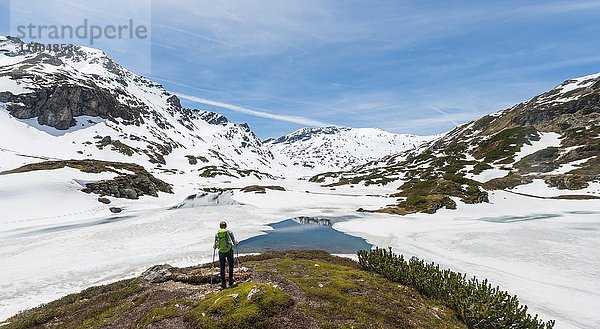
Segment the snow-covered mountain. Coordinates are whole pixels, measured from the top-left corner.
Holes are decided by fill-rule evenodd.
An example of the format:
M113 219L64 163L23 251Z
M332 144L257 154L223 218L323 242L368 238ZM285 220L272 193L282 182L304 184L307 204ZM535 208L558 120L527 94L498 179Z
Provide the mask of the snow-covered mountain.
M334 170L346 170L354 167L380 158L390 154L400 153L415 149L421 145L430 142L440 136L419 136L407 134L396 134L373 128L325 127L321 128L303 128L276 139L267 140L264 144L276 157L280 161L290 166L298 166L311 169L318 172L324 172Z
M160 85L130 72L113 61L100 50L82 47L71 52L29 52L20 50L19 39L0 37L0 127L2 134L0 171L37 161L41 158L64 159L90 159L137 163L156 173L184 173L209 176L219 172L236 177L251 174L260 176L273 171L273 155L261 143L247 125L230 123L226 118L216 113L186 109L181 106L178 98L170 94Z

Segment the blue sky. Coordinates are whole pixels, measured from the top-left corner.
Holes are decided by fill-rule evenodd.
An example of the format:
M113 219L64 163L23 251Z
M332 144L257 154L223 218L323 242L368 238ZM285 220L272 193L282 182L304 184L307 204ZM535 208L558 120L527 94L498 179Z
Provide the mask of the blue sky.
M143 12L151 29L151 70L135 69L140 60L133 48L105 47L106 52L121 63L163 84L169 91L179 94L185 106L215 110L238 122L248 122L261 138L278 136L306 125L329 124L356 127L376 127L395 132L426 134L440 133L488 113L508 107L551 88L567 78L600 72L600 1L345 1L311 0L261 1L118 1L119 13ZM75 1L57 0L56 12L45 11L42 15L61 15ZM107 15L111 12L87 11L86 15Z

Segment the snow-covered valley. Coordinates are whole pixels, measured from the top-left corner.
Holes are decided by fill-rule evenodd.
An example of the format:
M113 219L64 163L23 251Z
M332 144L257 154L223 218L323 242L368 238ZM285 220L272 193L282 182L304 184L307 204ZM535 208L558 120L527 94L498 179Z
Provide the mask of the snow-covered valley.
M137 275L152 265L166 263L182 266L210 261L213 234L220 220L227 219L239 240L260 234L269 228L266 224L298 216L309 216L347 219L333 225L336 230L364 238L370 243L383 247L392 246L396 252L409 256L413 255L471 275L488 278L493 283L515 294L537 314L557 320L557 328L594 328L600 324L595 308L600 298L600 226L600 207L585 201L536 199L505 192L493 192L490 205L461 205L457 211L444 210L432 215L423 214L398 217L381 214L355 213L357 207L377 207L385 205L390 199L373 196L389 193L394 189L342 187L331 191L302 181L278 181L287 191L269 191L265 194L234 192L233 197L239 204L203 204L171 210L166 206L139 206L124 213L109 216L98 214L92 206L84 206L75 213L35 220L3 218L0 228L0 257L4 266L0 276L0 318L5 318L19 311L89 287ZM214 182L217 186L230 187L237 183ZM32 197L31 204L44 201Z

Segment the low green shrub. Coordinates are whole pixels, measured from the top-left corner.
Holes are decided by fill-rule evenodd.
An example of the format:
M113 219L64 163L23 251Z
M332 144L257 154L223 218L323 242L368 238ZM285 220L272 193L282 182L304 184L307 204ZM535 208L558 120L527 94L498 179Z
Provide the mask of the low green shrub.
M498 287L493 287L486 279L481 281L475 277L467 279L466 275L446 269L442 270L439 266L433 263L427 263L414 257L407 261L402 255L397 255L385 249L377 248L369 251L362 250L358 252L359 262L363 268L381 274L392 281L413 287L426 296L439 300L455 310L461 319L471 328L516 328L549 329L554 327L554 319L546 322L539 319L537 313L534 317L527 313L527 306L520 304L516 296L512 296Z

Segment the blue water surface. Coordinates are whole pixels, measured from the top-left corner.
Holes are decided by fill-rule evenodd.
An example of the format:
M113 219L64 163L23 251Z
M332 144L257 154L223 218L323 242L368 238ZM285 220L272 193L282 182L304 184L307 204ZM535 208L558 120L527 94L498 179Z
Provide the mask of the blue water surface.
M286 220L268 225L274 229L265 232L267 233L241 241L239 245L239 249L240 253L260 253L268 251L301 250L323 250L330 253L337 254L354 254L359 250L365 249L368 250L373 246L361 238L349 235L333 229L329 220L320 218L304 217L300 217Z

